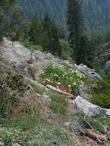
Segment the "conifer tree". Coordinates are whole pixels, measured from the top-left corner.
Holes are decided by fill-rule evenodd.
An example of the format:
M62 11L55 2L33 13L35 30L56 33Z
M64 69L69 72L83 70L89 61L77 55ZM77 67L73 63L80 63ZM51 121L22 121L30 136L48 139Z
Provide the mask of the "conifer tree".
M78 53L79 51L78 52L80 40L80 35L82 34L83 28L83 23L82 8L82 4L80 0L68 0L68 19L67 23L69 32L69 41L70 45L74 50L76 58L76 63L80 57L80 54Z
M46 31L48 36L49 42L48 47L50 52L55 55L61 56L61 48L59 40L58 29L54 21L51 20L47 14L46 13L44 20L43 27L44 25L45 33Z
M29 34L30 40L31 41L35 44L37 45L41 45L42 43L42 41L43 37L42 39L43 35L43 27L41 22L38 16L36 16L32 19L34 20L32 21Z
M14 1L15 0L0 0L0 10L4 9L10 6Z
M8 22L5 17L1 12L0 15L0 42L2 39L2 37L6 35L8 30Z
M88 37L86 33L82 33L79 40L79 46L78 51L79 57L77 61L78 64L84 63L83 64L89 65L88 61L89 61L91 51L90 53L90 44L89 46L90 43Z
M8 28L8 24L6 19L5 18L3 14L3 10L11 5L14 1L15 0L0 0L0 41L2 41L2 38L3 36L6 32Z
M16 34L16 36L17 38L15 39L23 39L28 36L29 30L29 24L27 19L22 9L20 8L22 7L17 7L13 12L10 24L9 31L11 34Z

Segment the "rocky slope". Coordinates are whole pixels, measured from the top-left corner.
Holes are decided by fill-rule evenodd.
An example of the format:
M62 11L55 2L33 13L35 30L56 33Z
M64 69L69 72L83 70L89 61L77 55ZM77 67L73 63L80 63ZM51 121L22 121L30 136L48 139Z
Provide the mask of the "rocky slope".
M85 143L85 146L100 146L104 144L107 146L109 145L109 140L107 137L109 130L102 125L100 125L102 130L101 132L100 134L95 131L93 132L94 126L89 123L94 119L87 120L90 118L87 116L101 116L110 115L110 109L104 109L87 101L90 95L87 93L88 87L85 88L85 84L81 83L80 86L80 96L75 95L62 91L55 87L48 85L42 85L39 81L39 76L42 72L42 67L49 63L56 64L62 67L65 65L70 65L73 71L77 73L80 72L88 79L94 81L98 80L102 80L102 77L92 69L91 69L84 65L80 65L72 64L69 61L60 59L55 57L49 53L46 54L42 52L38 51L32 52L26 48L18 42L12 42L5 38L1 46L2 54L2 60L4 60L10 69L22 74L25 79L28 86L26 91L24 95L20 99L20 103L16 105L15 104L16 108L12 109L13 116L20 116L20 118L23 113L25 105L26 107L26 112L30 112L29 105L32 109L30 116L34 111L32 106L30 106L30 103L39 109L39 113L37 116L39 123L45 122L51 125L55 125L69 134L70 141L66 140L64 133L63 137L56 131L57 129L50 127L46 128L44 123L44 129L39 128L41 131L37 131L38 136L30 134L31 142L35 142L35 138L38 143L39 138L41 141L40 140L39 146L41 142L43 146L44 146L43 140L45 135L42 135L42 129L43 130L48 133L45 141L46 141L45 145L47 146L51 145L52 146L56 145L61 146L81 146ZM50 94L52 93L54 97L54 91L61 95L57 95L58 101L55 101L55 105L57 105L59 109L60 107L65 108L60 103L64 102L67 112L63 115L60 113L53 112L55 111L50 108L50 105L54 99ZM35 78L34 80L28 69L29 65L38 69L34 72ZM66 95L66 103L61 100L62 96L64 98ZM7 130L1 129L0 128L0 133L1 133ZM79 114L79 112L84 112L85 116ZM13 80L17 74L11 79ZM90 131L86 131L88 128ZM102 133L104 133L103 135L99 135ZM50 131L50 135L49 133L48 129ZM30 133L33 130L31 129ZM52 131L49 129L53 129ZM53 140L51 136L53 136ZM42 137L42 141L41 139L40 139Z
M71 64L68 60L64 60L54 57L52 54L48 53L46 54L42 52L38 51L32 52L26 48L22 46L19 42L12 42L4 38L3 44L2 46L3 56L4 60L7 60L10 64L10 65L18 70L27 77L32 79L32 77L30 73L29 72L28 68L29 64L32 64L37 70L35 73L35 79L38 83L39 81L39 76L42 72L42 67L49 63L56 64L60 66L69 65L72 67L73 71L77 72L81 72L88 80L94 80L92 81L98 80L102 80L102 77L93 69L88 68L86 65L80 64L82 65ZM91 115L94 114L94 115L98 113L99 115L102 111L101 108L98 107L88 103L88 106L86 110L86 106L83 110L82 108L83 106L87 104L85 100L84 102L82 99L82 106L80 103L81 103L80 99L77 103L77 98L76 100L77 104L80 104L79 106L79 110L80 109L84 112ZM82 95L85 99L89 98L89 95L87 95L86 91L83 90L89 90L83 86L85 86L82 82L80 92L81 97ZM110 114L109 110L108 110L103 113L108 115ZM91 109L93 106L93 111L89 111L89 107ZM97 111L94 110L95 109L97 109ZM82 107L80 107L81 105Z
M71 66L72 66L73 70L79 71L83 73L88 79L95 80L100 80L103 78L93 69L88 68L87 66L82 64L78 66L79 65L73 64L71 64L68 60L64 60L54 57L52 54L48 53L46 54L40 51L31 52L30 50L22 46L21 43L17 42L18 41L13 42L4 38L3 44L2 47L3 52L3 56L7 61L16 66L21 66L25 65L29 63L30 60L32 64L36 63L39 64L40 67L42 67L42 65L45 65L49 63L49 62L54 63L59 65L63 65L67 64ZM24 69L25 71L25 68Z

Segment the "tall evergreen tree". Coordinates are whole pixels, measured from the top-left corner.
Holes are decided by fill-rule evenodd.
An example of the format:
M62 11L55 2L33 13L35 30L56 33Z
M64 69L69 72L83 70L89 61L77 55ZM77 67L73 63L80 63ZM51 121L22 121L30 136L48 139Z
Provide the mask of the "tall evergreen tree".
M29 24L27 19L22 9L20 8L22 7L17 7L16 9L15 7L14 13L13 11L12 18L10 23L9 32L12 34L16 34L17 37L21 39L23 39L28 36L29 28Z
M79 44L78 53L80 57L77 61L78 65L79 64L83 63L89 65L90 57L91 52L90 51L90 42L86 33L82 33L80 37Z
M3 36L6 36L8 29L8 22L5 17L1 12L0 15L0 41L1 41Z
M80 54L78 53L79 51L78 52L80 40L80 36L82 32L83 28L83 23L82 8L82 4L80 0L68 0L68 21L67 21L69 33L69 42L71 46L74 50L75 52L76 60L77 62L80 57Z
M3 13L5 12L3 10L11 5L14 1L15 0L0 0L0 41L2 41L2 38L7 31L8 25L7 21L4 16Z
M61 48L59 40L58 29L55 23L55 22L52 21L46 13L44 20L43 27L44 25L45 33L46 31L48 36L49 42L48 47L50 52L55 55L61 56Z
M43 37L42 39L43 35L43 27L41 22L38 16L36 16L32 19L34 20L32 21L29 34L30 40L31 41L35 44L37 45L41 45L42 43L42 41Z
M0 10L4 9L10 6L14 1L15 0L0 0Z

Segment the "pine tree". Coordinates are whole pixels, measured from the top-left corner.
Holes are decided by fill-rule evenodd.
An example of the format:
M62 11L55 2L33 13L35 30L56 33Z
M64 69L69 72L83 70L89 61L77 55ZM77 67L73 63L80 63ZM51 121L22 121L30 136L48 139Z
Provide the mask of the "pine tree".
M12 18L10 24L9 31L13 38L14 34L13 36L14 33L16 38L14 39L23 39L28 36L29 28L29 24L27 19L22 9L20 8L22 7L17 7L16 9L15 7L14 13L13 11Z
M49 51L49 41L48 34L44 29L43 27L42 38L42 39L41 43L42 41L41 45L43 49L43 51L47 51L45 52Z
M38 45L42 45L42 41L43 37L42 39L43 35L43 27L41 22L38 16L36 16L32 19L34 20L32 21L29 34L30 40L31 41L35 44Z
M0 41L1 41L3 36L6 36L8 29L8 22L5 17L1 12L0 15Z
M83 23L82 8L82 4L80 0L68 0L68 21L67 21L69 33L69 40L70 46L74 49L76 58L76 63L80 57L80 54L78 53L79 51L78 52L80 40L80 35L82 34L83 28Z
M84 63L83 64L89 65L88 61L90 61L90 52L91 54L90 49L90 43L88 37L86 33L82 33L84 34L81 34L79 41L79 46L78 51L79 57L77 61L78 64Z
M47 14L45 16L43 25L46 33L47 33L49 41L48 47L50 52L55 55L61 56L61 51L62 53L60 44L59 40L58 29L54 21L51 20Z
M11 5L14 1L15 0L0 0L0 41L2 41L2 36L3 38L4 34L6 34L8 28L8 24L6 19L5 18L3 14L3 10Z
M15 0L0 0L0 10L4 9L10 6L14 1Z

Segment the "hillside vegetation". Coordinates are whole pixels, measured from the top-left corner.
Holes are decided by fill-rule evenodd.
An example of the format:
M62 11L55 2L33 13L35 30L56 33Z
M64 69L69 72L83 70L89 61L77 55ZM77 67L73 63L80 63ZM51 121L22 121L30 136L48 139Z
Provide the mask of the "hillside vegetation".
M52 0L34 0L28 1L18 0L20 1L12 0L1 0L0 3L0 146L84 146L110 146L110 72L109 50L110 46L109 39L110 41L109 29L109 9L108 11L109 4L108 0L104 1L102 0L92 0L94 1L87 0L83 1L79 0L58 0L60 1ZM108 16L106 20L104 16Z

